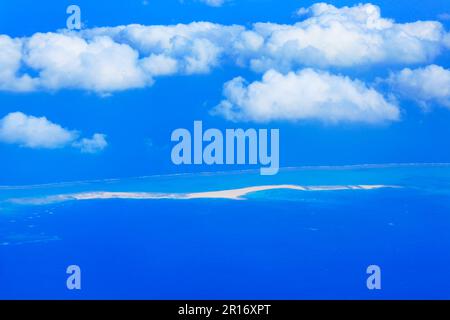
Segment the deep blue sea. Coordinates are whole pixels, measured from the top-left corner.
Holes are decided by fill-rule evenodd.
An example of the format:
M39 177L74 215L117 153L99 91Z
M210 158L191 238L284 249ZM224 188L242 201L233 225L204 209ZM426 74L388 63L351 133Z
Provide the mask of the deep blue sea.
M284 169L275 177L262 177L251 171L242 172L144 177L132 179L66 183L36 186L0 186L0 299L410 299L450 299L450 165L430 165L389 165ZM184 200L176 199L153 200L111 199L49 201L22 201L80 192L148 192L175 193L207 191L276 184L294 184L305 186L389 185L396 187L371 190L343 190L321 191L273 190L248 194L245 200L211 199ZM66 288L66 267L77 264L82 270L82 289L71 291ZM374 264L381 267L382 290L368 290L366 286L366 267Z

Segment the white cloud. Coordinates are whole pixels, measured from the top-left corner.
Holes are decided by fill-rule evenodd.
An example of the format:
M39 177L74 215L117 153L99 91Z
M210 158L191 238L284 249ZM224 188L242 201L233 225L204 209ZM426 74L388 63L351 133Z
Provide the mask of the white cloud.
M270 69L286 72L305 67L341 67L370 66L382 64L396 64L405 65L430 62L445 48L450 48L450 36L438 21L420 21L409 23L399 23L382 17L379 7L369 4L338 8L324 3L320 3L298 10L306 19L293 24L257 23L250 28L238 25L227 26L208 22L194 22L187 24L146 26L135 24L123 26L86 29L79 32L61 31L54 33L37 33L27 38L13 38L0 34L0 90L15 91L78 89L106 94L117 91L150 86L157 76L203 74L226 64L233 64L260 72L264 72ZM223 1L211 1L217 5Z
M191 74L206 73L221 64L221 58L231 53L233 41L246 29L241 26L227 26L206 22L195 22L188 24L143 26L135 24L110 28L97 28L86 30L82 33L83 37L89 39L101 36L106 36L121 44L123 42L139 51L144 60L150 57L162 57L176 61L177 66L176 69L176 74Z
M209 6L215 7L219 7L223 5L226 1L227 0L199 0Z
M253 52L253 58L250 54L251 65L254 70L261 71L273 68L286 71L299 66L328 66L347 67L385 63L390 64L408 64L429 62L439 54L444 46L445 30L439 22L431 21L422 21L401 24L389 19L381 18L380 7L370 4L363 4L351 7L338 8L324 3L318 3L308 8L300 8L297 14L309 16L304 20L292 25L284 25L269 23L256 23L253 31L265 38L264 46Z
M30 76L26 75L18 76L18 71L21 66L22 52L22 42L18 39L13 39L4 35L0 35L0 90L13 91L29 91L33 89L34 85L34 80Z
M142 60L142 65L143 69L150 73L151 75L155 76L166 75L170 75L176 73L178 69L178 64L177 60L163 54L159 54L157 55L153 54L147 57Z
M445 106L450 108L450 70L441 67L436 65L430 65L424 68L412 69L406 68L396 73L391 74L391 75L387 81L395 92L405 98L414 100L424 107L431 103L434 103Z
M69 130L61 126L50 121L45 117L37 117L25 114L21 112L13 112L0 119L0 142L11 144L17 144L23 147L37 149L52 149L61 148L70 145L81 149L82 152L89 152L91 153L103 150L107 145L105 138L106 136L102 134L95 134L92 139L82 139L77 141L79 134L77 131Z
M96 37L88 41L74 34L36 33L24 43L26 53L23 59L27 66L39 72L39 86L53 90L64 88L73 88L89 90L100 92L106 92L143 87L151 82L151 77L145 74L139 65L139 54L129 46L115 42L110 37Z
M74 143L73 146L80 149L82 153L97 153L103 150L107 147L108 144L106 140L106 136L107 135L95 133L91 139L85 138L81 139L81 140Z
M51 122L44 117L39 117L29 116L20 112L15 112L7 115L0 120L0 141L3 142L13 144L18 144L23 147L34 148L46 148L50 149L63 147L76 139L78 135L76 132L65 129L59 125Z
M266 72L261 80L248 84L240 77L236 78L225 84L224 89L225 99L214 109L213 113L221 115L230 120L236 121L240 120L262 122L277 120L297 121L306 120L315 120L332 123L345 122L368 123L377 123L397 120L399 116L399 110L397 106L385 100L382 95L375 90L367 87L364 83L347 77L332 75L326 72L321 72L310 69L305 69L297 73L291 72L285 75L273 70Z

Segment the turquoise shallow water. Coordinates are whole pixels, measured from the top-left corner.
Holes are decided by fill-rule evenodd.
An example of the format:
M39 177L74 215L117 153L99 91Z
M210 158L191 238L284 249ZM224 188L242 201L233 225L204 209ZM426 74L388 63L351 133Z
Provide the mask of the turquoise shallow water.
M257 172L242 172L211 174L166 176L21 187L1 187L0 236L0 298L36 298L215 299L318 299L338 298L343 299L450 298L450 165L390 165L386 166L368 166L284 169L275 177L260 177ZM248 194L245 201L209 199L195 200L141 200L119 199L56 202L43 205L20 205L10 199L42 198L64 194L99 191L182 193L229 189L271 184L293 184L305 186L394 185L400 187L372 190L312 191L272 190ZM82 269L83 290L76 292L67 290L65 267L77 263ZM366 267L373 263L382 268L382 291L369 291L366 287Z
M394 165L367 165L332 167L311 167L282 169L278 175L272 176L261 176L257 170L253 171L168 175L140 177L125 179L115 179L91 181L68 182L49 184L25 186L0 186L0 207L6 208L11 199L36 198L49 196L85 192L140 192L173 193L201 192L231 189L263 185L292 184L304 186L334 186L357 185L389 185L405 187L412 189L429 190L433 192L450 192L450 165L444 164L430 164L426 165L412 164Z

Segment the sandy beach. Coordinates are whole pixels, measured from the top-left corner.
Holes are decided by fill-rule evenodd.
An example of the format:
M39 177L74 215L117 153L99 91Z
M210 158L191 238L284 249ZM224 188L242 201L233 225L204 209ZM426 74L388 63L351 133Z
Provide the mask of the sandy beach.
M75 200L117 199L155 200L160 199L191 200L196 199L218 199L241 200L245 200L247 195L252 193L271 190L276 190L287 189L308 192L358 190L372 190L386 188L398 188L398 186L384 185L344 185L322 186L305 186L285 184L281 185L272 185L256 186L224 190L202 192L186 193L167 193L145 192L113 192L101 191L54 195L41 198L33 198L11 199L11 202L19 204L33 204L37 205Z
M243 200L245 196L251 193L270 190L287 189L302 191L328 191L351 190L369 190L389 187L391 186L379 185L354 185L346 186L348 185L340 186L311 186L289 185L269 185L265 186L256 186L244 188L226 190L206 192L186 194L186 199L198 199L205 198L218 199L222 199Z

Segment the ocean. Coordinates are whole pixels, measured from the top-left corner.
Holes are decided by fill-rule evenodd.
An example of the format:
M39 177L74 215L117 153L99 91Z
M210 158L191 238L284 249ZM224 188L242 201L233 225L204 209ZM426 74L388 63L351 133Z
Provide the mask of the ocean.
M250 171L173 175L60 183L30 186L0 186L0 299L423 299L450 299L450 166L446 164L394 164L331 167L284 168L275 176L260 176L257 171ZM68 290L66 267L77 264L81 270L81 290ZM372 264L381 268L381 290L369 290L365 282L369 276L366 270ZM237 191L238 197L230 197L230 190L264 186L258 191Z

